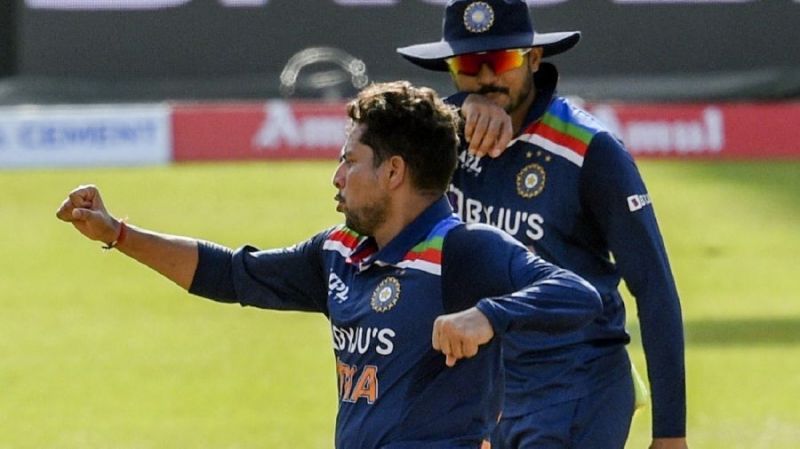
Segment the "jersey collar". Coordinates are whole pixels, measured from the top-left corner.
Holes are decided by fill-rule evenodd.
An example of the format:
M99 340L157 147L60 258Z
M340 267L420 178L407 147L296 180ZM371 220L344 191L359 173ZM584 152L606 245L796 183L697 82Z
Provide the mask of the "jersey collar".
M547 110L555 93L559 74L555 66L550 63L541 63L539 69L534 75L534 82L536 90L536 97L526 116L525 124L522 128L522 133L526 132L528 125L537 121L542 117Z
M427 238L435 226L443 220L453 215L453 210L447 199L443 196L433 203L408 225L383 248L379 252L373 237L369 237L362 241L354 251L348 262L358 266L360 271L364 271L374 264L379 266L396 265L401 262L413 247Z

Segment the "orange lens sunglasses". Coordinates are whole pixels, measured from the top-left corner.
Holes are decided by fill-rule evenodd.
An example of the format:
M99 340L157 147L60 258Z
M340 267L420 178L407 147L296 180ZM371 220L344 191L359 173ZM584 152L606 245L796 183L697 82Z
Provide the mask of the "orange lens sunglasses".
M455 56L446 60L452 74L461 74L471 76L476 76L484 64L488 65L496 75L521 67L525 60L524 55L531 51L529 49L512 49L478 53L473 53Z

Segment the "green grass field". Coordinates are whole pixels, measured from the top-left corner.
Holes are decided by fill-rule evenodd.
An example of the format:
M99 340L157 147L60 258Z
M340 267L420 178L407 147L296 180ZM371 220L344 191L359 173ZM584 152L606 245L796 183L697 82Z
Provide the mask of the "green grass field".
M80 183L98 183L112 212L140 226L213 240L234 247L246 242L265 247L290 245L338 221L330 181L333 163L275 163L259 164L191 165L157 168L0 172L0 233L2 237L0 269L0 449L89 448L331 448L336 402L335 373L327 323L322 316L271 312L218 304L187 295L174 285L116 252L104 252L53 216L65 193ZM800 182L800 163L704 163L642 162L641 167L653 197L681 293L686 325L690 445L695 448L797 448L800 443ZM649 411L637 415L628 448L646 448L649 441ZM633 306L629 301L633 356L643 372L643 360Z

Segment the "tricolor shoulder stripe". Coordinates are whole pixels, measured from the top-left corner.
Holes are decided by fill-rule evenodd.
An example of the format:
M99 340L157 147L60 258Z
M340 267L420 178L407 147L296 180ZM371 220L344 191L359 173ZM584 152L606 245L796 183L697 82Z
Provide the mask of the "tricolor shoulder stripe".
M344 257L348 257L351 255L362 239L362 237L354 231L342 225L331 232L323 244L323 249L335 251Z
M423 241L414 246L404 257L402 261L395 265L399 267L416 269L436 275L441 275L442 251L444 238L448 231L461 222L456 218L452 216L440 222Z
M526 141L564 158L581 167L586 151L593 137L599 130L586 120L589 116L571 105L564 99L557 98L552 103L541 119L533 123L516 140Z

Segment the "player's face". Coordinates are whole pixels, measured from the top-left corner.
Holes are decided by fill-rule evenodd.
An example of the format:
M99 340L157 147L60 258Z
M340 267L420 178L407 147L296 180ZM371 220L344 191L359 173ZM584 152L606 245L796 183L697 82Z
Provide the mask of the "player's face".
M376 168L374 164L374 153L372 148L360 142L364 129L364 124L350 128L347 139L343 148L340 163L333 176L333 184L339 190L334 199L338 201L337 211L344 213L346 225L360 234L367 235L374 235L376 229L386 221L388 206L388 192L381 187L380 176L384 164Z
M522 108L527 109L533 99L534 89L533 74L538 69L542 52L541 48L535 48L526 53L516 55L512 52L494 52L483 55L467 55L469 59L465 58L462 64L451 64L451 74L458 91L482 94L510 114ZM480 61L482 56L486 57L484 61Z

